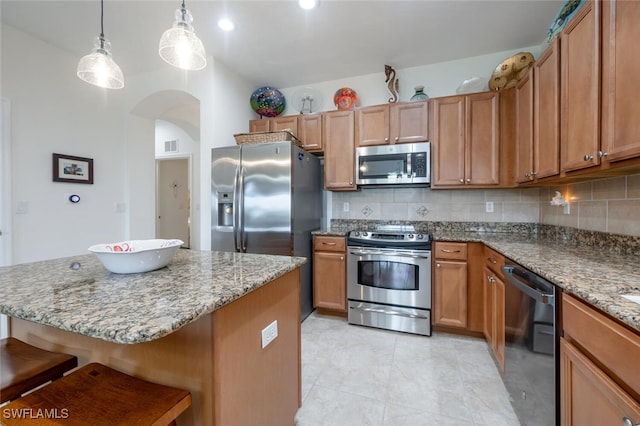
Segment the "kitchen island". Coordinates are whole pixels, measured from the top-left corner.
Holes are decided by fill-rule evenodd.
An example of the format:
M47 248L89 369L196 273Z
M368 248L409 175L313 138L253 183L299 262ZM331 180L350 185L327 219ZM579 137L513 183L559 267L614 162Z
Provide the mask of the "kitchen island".
M291 424L301 401L299 267L306 262L305 258L204 251L180 250L167 268L141 274L118 275L108 272L92 254L0 268L0 312L11 317L10 331L12 336L44 349L76 354L80 366L92 362L99 362L126 373L154 382L184 388L192 393L193 405L178 418L178 425ZM277 320L277 337L262 349L262 330Z

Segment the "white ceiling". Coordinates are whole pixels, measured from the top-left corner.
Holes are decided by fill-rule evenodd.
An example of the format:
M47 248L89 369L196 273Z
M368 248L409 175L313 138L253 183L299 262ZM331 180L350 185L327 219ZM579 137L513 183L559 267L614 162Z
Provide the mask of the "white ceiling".
M193 15L195 31L203 41L206 51L257 85L268 85L284 88L385 71L384 63L399 69L536 45L543 42L551 22L564 1L538 0L513 0L507 1L417 0L409 1L321 0L318 8L311 11L300 10L296 0L269 1L214 0L187 0L186 5ZM104 0L104 30L106 38L111 41L113 57L120 66L125 76L166 66L157 53L160 36L172 23L175 10L181 5L179 0ZM69 51L79 58L91 51L94 37L100 32L100 0L56 1L0 0L0 9L2 21ZM223 33L217 26L217 19L228 15L236 24L235 32Z

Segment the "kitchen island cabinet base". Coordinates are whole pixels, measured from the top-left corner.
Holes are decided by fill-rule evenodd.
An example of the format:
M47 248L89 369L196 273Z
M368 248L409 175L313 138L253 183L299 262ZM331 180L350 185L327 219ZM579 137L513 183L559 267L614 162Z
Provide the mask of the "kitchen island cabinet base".
M11 335L41 348L74 354L78 357L79 367L96 361L128 374L157 383L178 387L190 391L193 399L192 406L177 419L178 426L193 425L280 425L293 424L295 414L301 403L301 375L299 269L296 269L162 338L140 344L118 344L11 317ZM277 336L264 350L261 346L261 331L275 320L278 324Z

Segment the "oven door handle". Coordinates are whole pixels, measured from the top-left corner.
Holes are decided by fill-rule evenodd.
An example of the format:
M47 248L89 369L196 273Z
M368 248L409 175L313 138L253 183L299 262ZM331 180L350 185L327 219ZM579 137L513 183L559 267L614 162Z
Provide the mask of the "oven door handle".
M351 306L350 309L363 311L368 312L378 313L397 316L403 317L414 318L425 319L429 319L429 317L420 315L414 314L405 313L391 310L360 307L355 307Z
M506 278L510 283L530 297L536 301L545 304L554 305L554 295L541 292L534 288L529 285L526 281L519 278L514 272L515 268L512 266L503 266L502 268Z
M409 258L420 259L428 259L431 257L428 255L419 255L400 252L368 251L363 250L357 251L350 250L349 254L356 255L378 255Z

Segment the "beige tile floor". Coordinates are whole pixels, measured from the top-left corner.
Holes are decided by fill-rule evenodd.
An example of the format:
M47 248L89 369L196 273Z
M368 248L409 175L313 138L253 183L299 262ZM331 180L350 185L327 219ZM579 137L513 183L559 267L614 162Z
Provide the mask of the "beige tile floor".
M346 319L318 315L314 312L302 324L302 406L295 417L297 426L423 426L474 425L481 426L520 425L509 403L509 397L484 340L476 338L440 333L427 337L347 324Z

